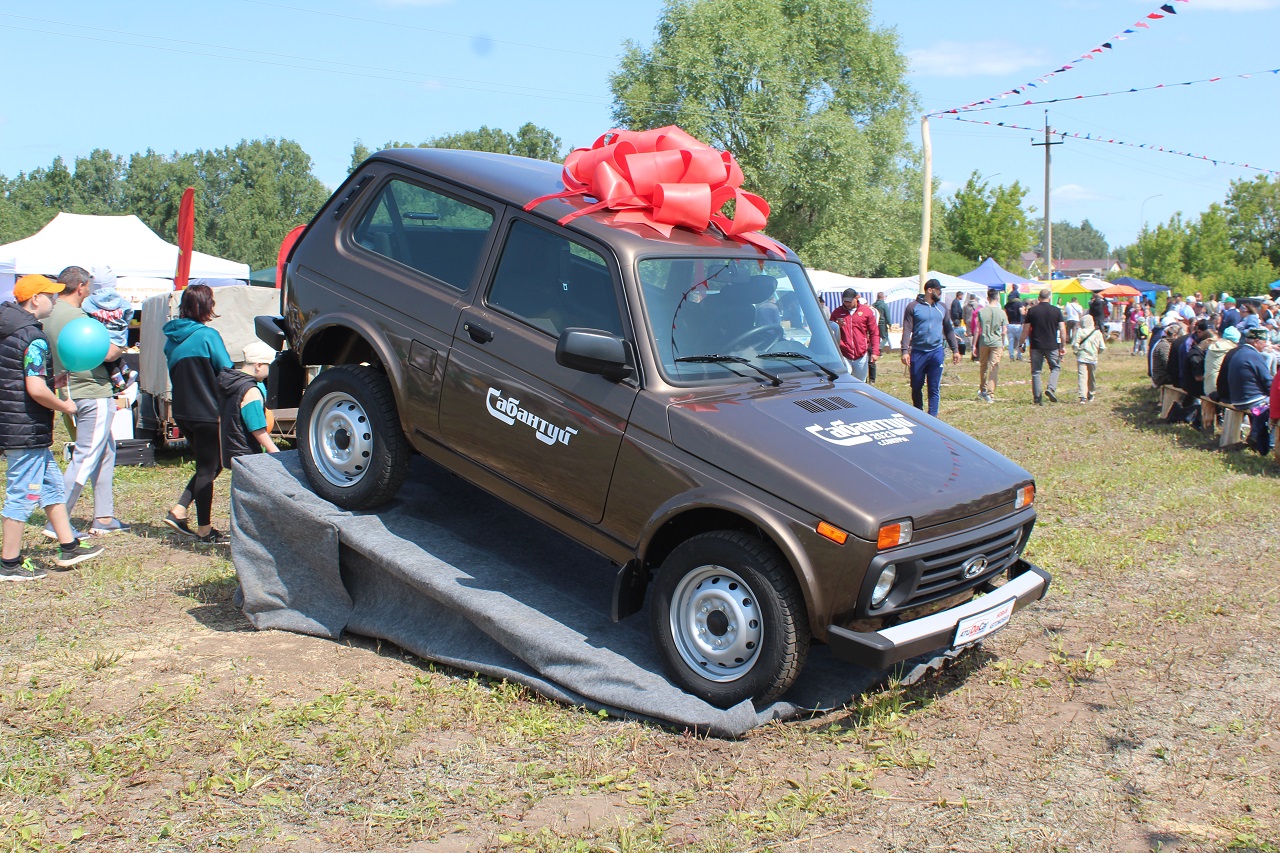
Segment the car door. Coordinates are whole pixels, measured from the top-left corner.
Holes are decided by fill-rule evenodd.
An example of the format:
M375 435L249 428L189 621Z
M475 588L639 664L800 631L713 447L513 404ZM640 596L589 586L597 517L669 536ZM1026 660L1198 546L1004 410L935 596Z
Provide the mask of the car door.
M501 249L488 284L474 305L462 310L446 370L440 413L441 435L454 450L558 507L588 522L600 522L615 462L639 385L634 378L618 382L565 367L556 362L555 351L560 332L571 327L602 329L629 339L624 321L618 271L607 250L572 238L564 231L514 214L508 222Z
M369 171L374 183L362 208L349 220L340 251L327 273L348 284L347 292L365 306L363 315L378 318L379 331L404 367L400 415L412 440L418 431L435 434L445 359L459 312L470 301L502 207L419 174L392 169L384 164L374 164Z

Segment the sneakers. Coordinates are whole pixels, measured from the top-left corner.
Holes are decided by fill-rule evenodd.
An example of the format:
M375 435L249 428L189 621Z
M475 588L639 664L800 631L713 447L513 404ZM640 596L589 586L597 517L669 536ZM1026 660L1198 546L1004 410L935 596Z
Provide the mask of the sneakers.
M102 545L90 545L83 540L77 539L74 549L68 550L60 548L55 563L59 568L69 568L82 562L96 557L103 553L104 549Z
M196 538L196 533L190 527L187 519L176 517L170 510L162 521L180 535L189 538Z
M42 531L44 536L55 541L59 540L59 536L50 523L46 523ZM72 534L78 539L84 537L85 533L79 531L72 527Z
M221 532L214 528L211 528L209 533L203 536L197 535L195 537L197 543L207 545L220 545L227 544L227 537Z
M129 532L132 526L123 522L117 518L113 518L108 522L102 525L95 520L89 528L89 533L93 535L104 535L121 532Z
M983 391L978 393L977 400L988 403L994 403L994 398L987 392Z
M0 581L24 581L37 579L45 577L47 573L42 569L36 566L30 558L24 558L19 566L11 569L0 563Z
M1054 390L1046 388L1044 392L1044 396L1048 398L1050 402L1056 403L1059 401Z

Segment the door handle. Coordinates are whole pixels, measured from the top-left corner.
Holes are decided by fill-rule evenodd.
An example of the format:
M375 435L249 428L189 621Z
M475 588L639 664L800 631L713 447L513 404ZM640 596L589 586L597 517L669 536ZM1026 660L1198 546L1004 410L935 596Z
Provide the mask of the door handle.
M493 333L485 327L473 322L464 322L463 328L469 335L474 342L482 344L492 341L494 337Z

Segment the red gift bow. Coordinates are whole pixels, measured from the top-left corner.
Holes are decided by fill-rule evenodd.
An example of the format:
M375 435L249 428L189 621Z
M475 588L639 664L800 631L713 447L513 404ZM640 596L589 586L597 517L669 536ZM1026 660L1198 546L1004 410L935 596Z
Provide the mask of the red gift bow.
M727 237L785 257L786 249L760 232L766 223L771 208L759 195L740 190L744 175L732 155L708 146L674 125L640 132L613 129L596 140L592 147L575 149L566 158L563 171L564 191L539 197L524 206L528 211L551 199L590 196L597 201L558 220L563 226L577 217L607 208L614 211L613 223L642 224L669 238L675 225L701 232L714 223ZM735 215L732 219L720 211L729 200L735 201Z

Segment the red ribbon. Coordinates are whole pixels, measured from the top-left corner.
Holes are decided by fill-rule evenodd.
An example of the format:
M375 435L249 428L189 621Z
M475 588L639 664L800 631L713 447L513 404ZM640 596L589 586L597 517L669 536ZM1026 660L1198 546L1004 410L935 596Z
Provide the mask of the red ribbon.
M563 225L582 215L606 209L615 211L610 224L637 224L649 227L667 238L678 225L701 233L713 224L729 238L786 257L785 247L761 233L771 208L762 197L740 189L744 175L732 155L709 146L674 125L643 132L612 130L598 138L590 148L577 148L566 157L563 172L564 191L539 197L524 206L529 211L546 201L559 198L590 197L597 201L558 220ZM731 199L736 207L732 218L721 211Z

